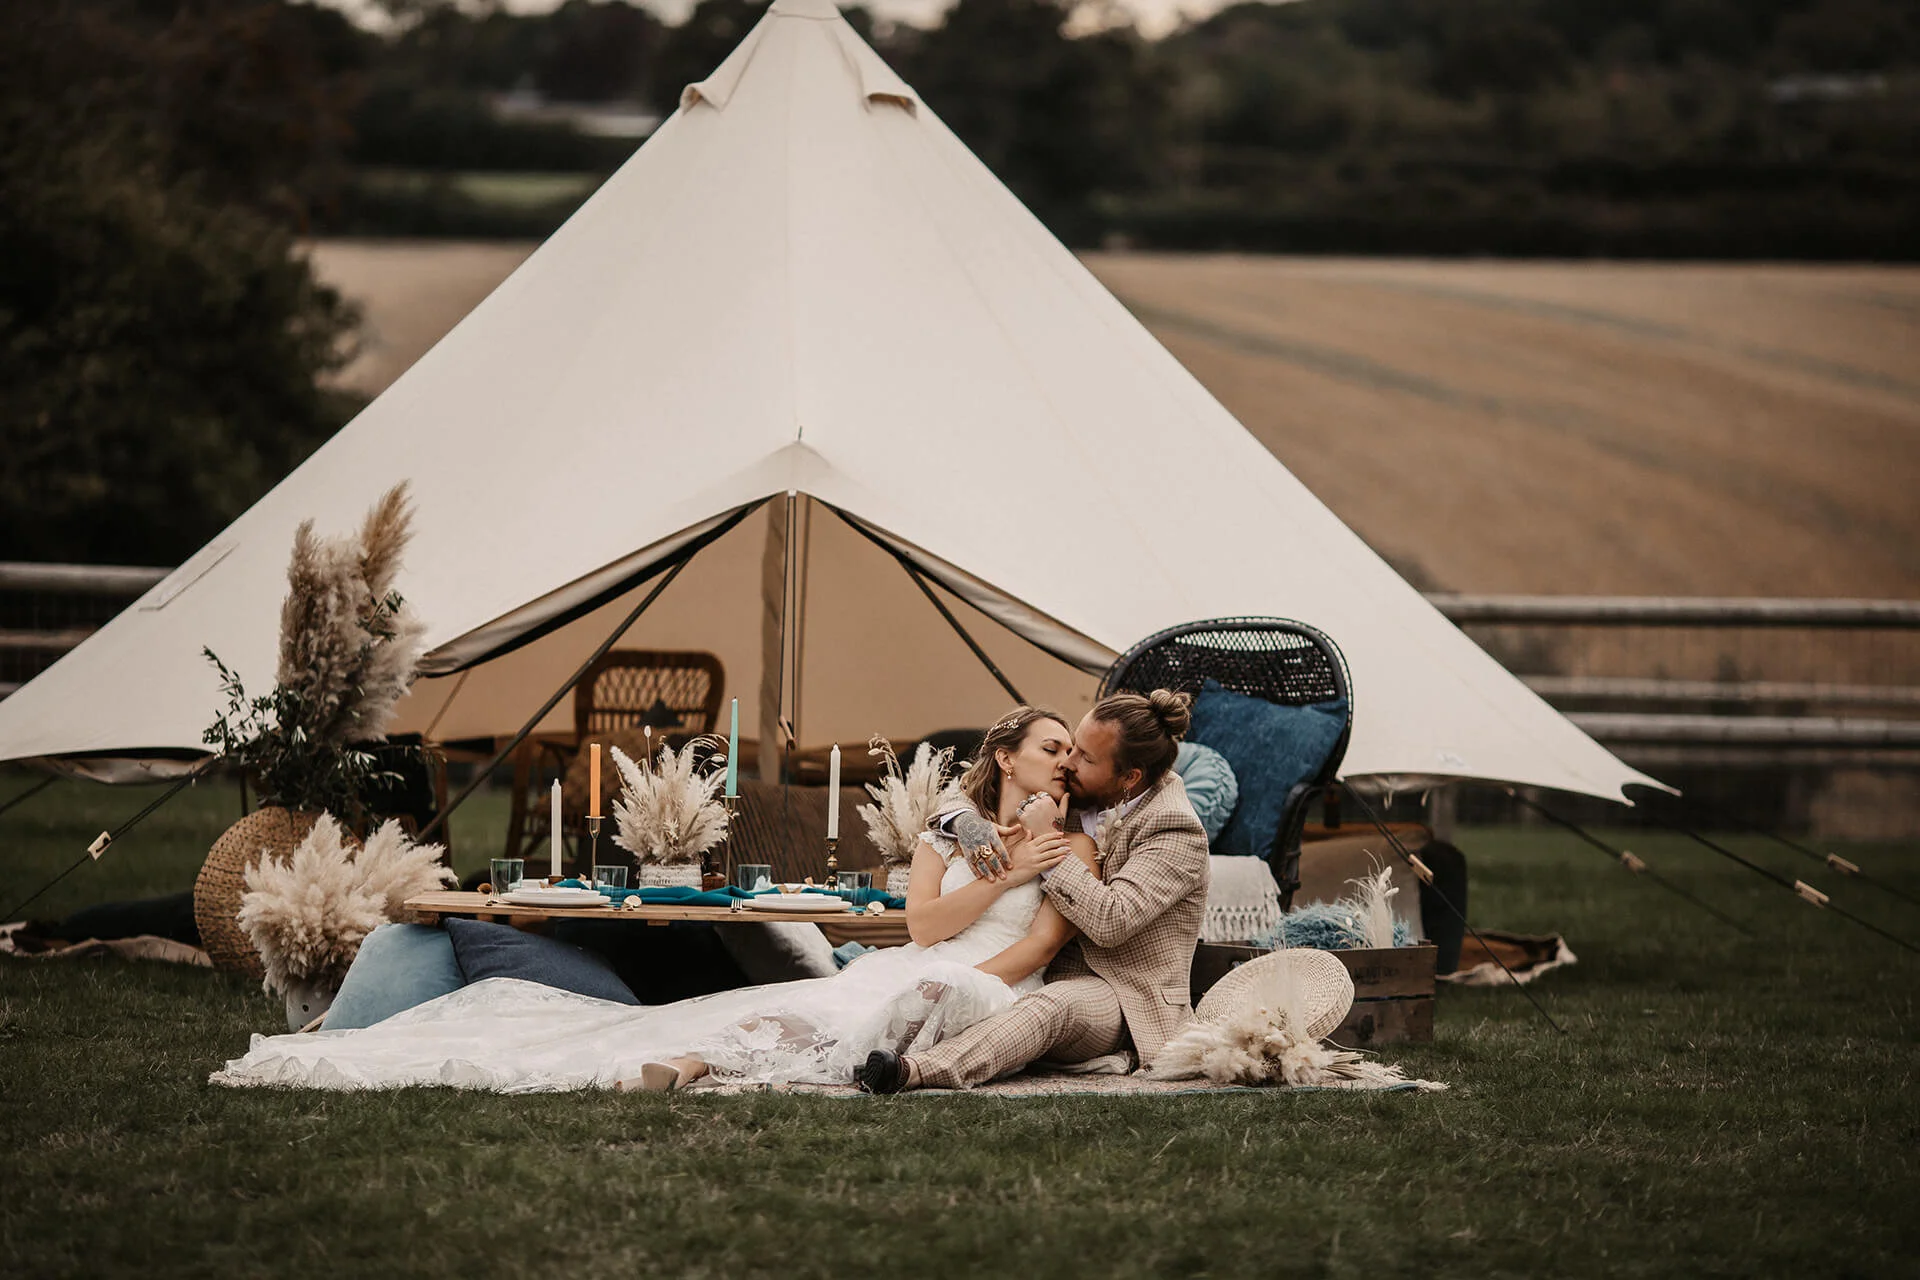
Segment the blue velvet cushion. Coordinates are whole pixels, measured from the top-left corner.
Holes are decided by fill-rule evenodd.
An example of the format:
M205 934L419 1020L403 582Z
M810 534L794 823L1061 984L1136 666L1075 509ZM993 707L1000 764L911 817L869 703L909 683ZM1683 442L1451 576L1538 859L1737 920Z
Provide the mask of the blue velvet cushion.
M1215 681L1207 679L1194 703L1189 740L1211 747L1224 756L1239 783L1240 799L1211 849L1214 854L1265 856L1271 852L1290 789L1317 774L1338 740L1347 719L1344 699L1295 707L1278 706L1261 699L1228 691Z
M620 1004L636 1005L640 1003L603 958L573 945L499 924L454 918L447 919L446 926L462 974L468 983L496 977L516 978Z
M1179 744L1174 771L1182 779L1188 798L1210 841L1218 837L1233 812L1239 797L1238 781L1226 758L1211 747L1188 740Z
M449 936L440 928L411 924L385 924L363 939L359 951L329 1009L323 1025L326 1031L367 1027L397 1013L459 989L465 984Z

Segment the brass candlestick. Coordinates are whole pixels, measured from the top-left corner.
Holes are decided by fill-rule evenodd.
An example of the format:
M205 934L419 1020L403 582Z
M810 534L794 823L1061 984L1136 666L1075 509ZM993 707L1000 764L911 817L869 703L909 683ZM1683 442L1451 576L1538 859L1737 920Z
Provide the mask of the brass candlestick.
M837 852L838 836L831 836L827 838L828 851L826 861L826 871L829 888L837 889Z
M733 828L739 799L737 795L723 795L722 800L728 818L726 830L721 842L724 846L722 865L726 882L731 885L733 877ZM703 871L711 870L712 851L703 856Z
M581 878L588 888L595 888L594 869L598 860L597 849L598 839L603 821L602 815L590 815L585 819L590 838L590 848L586 874Z

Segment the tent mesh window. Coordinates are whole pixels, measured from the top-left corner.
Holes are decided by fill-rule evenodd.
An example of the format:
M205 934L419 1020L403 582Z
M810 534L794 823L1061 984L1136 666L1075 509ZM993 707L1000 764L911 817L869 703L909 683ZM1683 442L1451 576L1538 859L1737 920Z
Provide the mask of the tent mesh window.
M1335 778L1351 733L1352 719L1349 674L1343 657L1329 636L1306 624L1277 618L1224 618L1191 623L1165 630L1140 642L1114 662L1102 680L1097 696L1118 692L1147 693L1160 687L1197 696L1208 678L1231 691L1289 707L1340 701L1345 704L1346 727L1318 771L1291 791L1268 858L1285 908L1298 884L1300 840L1312 802Z

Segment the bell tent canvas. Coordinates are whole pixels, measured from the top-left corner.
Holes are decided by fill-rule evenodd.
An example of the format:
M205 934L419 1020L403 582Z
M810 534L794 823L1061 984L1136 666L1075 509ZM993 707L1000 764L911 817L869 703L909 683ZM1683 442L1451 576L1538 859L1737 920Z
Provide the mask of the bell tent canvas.
M0 759L31 759L114 781L167 776L205 752L200 735L223 701L202 647L211 647L257 691L271 684L287 551L300 521L342 532L393 482L411 481L416 531L399 587L428 624L429 655L398 727L445 740L512 733L668 567L694 557L624 644L719 651L744 709L761 702L764 538L797 494L807 537L803 740L856 742L990 720L1007 702L895 563L910 563L952 600L1023 692L1075 709L1116 653L1166 626L1209 617L1270 614L1313 623L1341 645L1352 671L1356 718L1342 776L1393 783L1473 777L1623 799L1626 784L1651 784L1546 705L1438 613L1259 444L982 165L824 0L777 0L737 49L559 231L387 391L206 547L65 658L0 704Z

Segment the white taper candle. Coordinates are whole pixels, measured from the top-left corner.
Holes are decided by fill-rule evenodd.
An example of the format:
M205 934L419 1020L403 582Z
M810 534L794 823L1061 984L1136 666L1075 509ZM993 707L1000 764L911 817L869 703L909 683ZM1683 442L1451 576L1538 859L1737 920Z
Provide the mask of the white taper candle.
M550 840L550 877L556 881L562 877L562 790L560 781L555 780L551 787Z
M831 750L829 762L827 825L826 835L829 840L837 839L839 827L839 815L841 756L840 749L836 743Z

